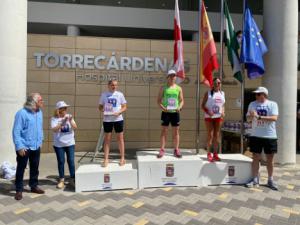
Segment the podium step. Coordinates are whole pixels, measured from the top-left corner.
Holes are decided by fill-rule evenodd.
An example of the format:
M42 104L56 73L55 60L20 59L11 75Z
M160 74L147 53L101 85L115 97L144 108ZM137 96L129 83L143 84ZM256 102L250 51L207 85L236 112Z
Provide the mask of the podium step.
M144 151L140 152L137 152L138 172L138 178L139 188L161 187L172 186L200 186L200 171L202 167L203 163L202 159L200 157L189 152L182 152L183 157L179 159L173 156L173 153L166 152L165 156L159 159L157 157L158 151Z
M137 170L133 168L131 163L127 163L125 166L121 166L117 163L109 163L108 167L104 168L99 164L92 164L80 165L76 171L75 188L76 192L90 191L107 190L130 189L137 189Z
M252 159L248 157L241 154L220 154L221 161L212 163L207 161L207 155L200 155L200 157L203 161L203 166L200 172L201 176L201 185L204 186L212 185L227 184L245 184L251 177L251 167Z

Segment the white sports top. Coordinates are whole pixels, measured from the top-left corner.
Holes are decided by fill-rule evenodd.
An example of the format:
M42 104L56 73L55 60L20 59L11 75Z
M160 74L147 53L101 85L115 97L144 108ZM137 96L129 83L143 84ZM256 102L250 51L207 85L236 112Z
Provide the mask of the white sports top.
M208 91L208 96L207 101L205 107L210 111L214 113L214 114L215 115L211 116L206 113L205 114L205 118L220 118L221 116L223 107L225 103L225 95L223 91L213 92L213 95L211 95L211 91Z

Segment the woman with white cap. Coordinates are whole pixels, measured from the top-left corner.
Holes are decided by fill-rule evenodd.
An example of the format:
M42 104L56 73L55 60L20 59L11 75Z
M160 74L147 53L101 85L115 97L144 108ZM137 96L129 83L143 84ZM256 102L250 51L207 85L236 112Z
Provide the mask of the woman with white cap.
M56 108L54 112L54 116L51 119L51 128L53 132L53 146L57 157L59 177L57 188L62 189L65 185L64 181L65 173L64 175L65 153L67 156L67 161L71 178L70 183L74 187L75 171L74 154L75 148L75 144L74 131L77 127L76 123L74 120L72 115L67 113L67 108L71 105L67 105L64 101L60 101L56 103Z

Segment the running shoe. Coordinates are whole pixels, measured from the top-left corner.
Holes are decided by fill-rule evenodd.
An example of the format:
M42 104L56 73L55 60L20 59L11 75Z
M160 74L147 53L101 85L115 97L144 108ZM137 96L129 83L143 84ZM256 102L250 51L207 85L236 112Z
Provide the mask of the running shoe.
M158 153L157 158L162 158L164 156L165 152L165 150L164 149L160 149L159 154Z
M210 162L214 162L214 159L212 153L208 152L207 155L207 160Z
M278 187L273 180L268 180L267 186L271 189L275 191L278 191Z
M213 160L216 161L221 161L221 159L219 157L217 152L214 152L213 155Z
M182 155L179 149L175 149L174 152L174 156L178 158L182 158Z
M249 182L245 184L245 187L250 188L254 188L252 187L258 188L259 186L259 181L256 181L252 178Z

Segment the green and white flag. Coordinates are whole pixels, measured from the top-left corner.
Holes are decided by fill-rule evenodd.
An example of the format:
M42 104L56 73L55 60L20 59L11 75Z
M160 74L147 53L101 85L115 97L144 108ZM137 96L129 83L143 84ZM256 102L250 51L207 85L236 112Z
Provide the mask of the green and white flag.
M226 0L224 2L224 17L225 31L226 43L228 55L228 59L230 62L233 72L234 77L242 83L242 79L241 66L238 53L239 45L234 28L234 27L227 5Z

